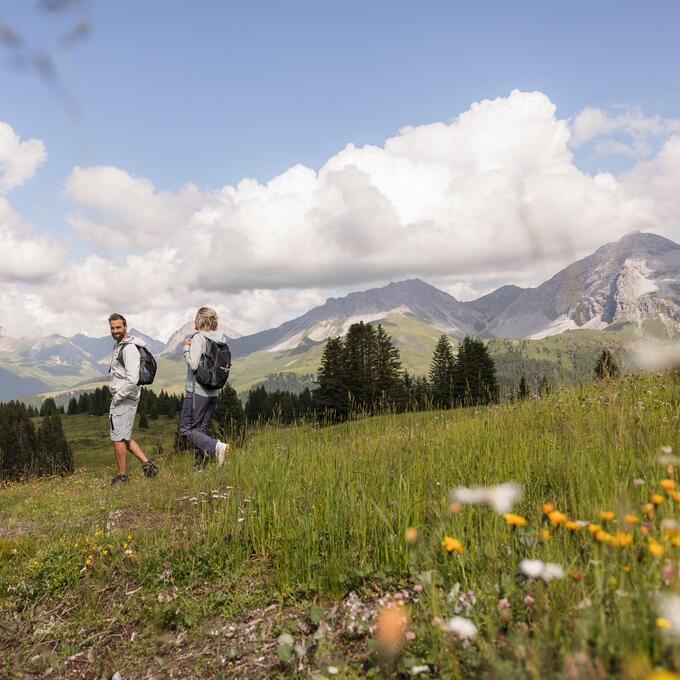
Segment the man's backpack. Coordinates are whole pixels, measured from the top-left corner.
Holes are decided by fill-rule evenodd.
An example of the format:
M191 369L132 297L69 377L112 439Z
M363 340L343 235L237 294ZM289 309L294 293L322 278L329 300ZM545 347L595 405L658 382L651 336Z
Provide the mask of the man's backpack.
M157 364L155 359L149 350L145 347L137 345L134 345L138 350L140 357L139 378L137 384L141 386L152 384L157 370ZM120 351L118 357L119 362L125 369L123 347Z
M200 359L199 364L195 372L195 380L206 389L222 389L226 383L228 378L231 365L231 352L227 344L218 343L204 336L205 343L205 349Z

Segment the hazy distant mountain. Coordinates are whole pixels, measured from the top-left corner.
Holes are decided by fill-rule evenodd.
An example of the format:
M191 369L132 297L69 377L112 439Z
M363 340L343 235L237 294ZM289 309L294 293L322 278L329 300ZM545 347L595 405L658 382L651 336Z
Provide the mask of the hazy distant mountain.
M93 339L79 333L71 338L55 334L36 339L14 338L4 335L4 330L0 335L0 400L5 400L26 395L35 392L68 387L89 378L106 373L111 352L114 342L110 335ZM144 338L153 353L158 354L166 344L131 328L130 333Z
M446 293L418 279L412 279L389 284L384 287L353 293L341 298L329 298L326 303L311 310L296 319L286 322L278 327L240 338L229 344L235 356L244 356L259 350L280 351L293 349L303 342L321 342L332 336L344 335L352 323L376 321L391 315L408 315L416 317L454 336L462 337L468 334L476 335L485 324L483 317L473 309Z
M184 339L196 333L194 321L190 321L172 334L168 341L163 347L160 353L161 357L175 354L179 354L182 344ZM218 324L218 330L223 331L228 338L240 338L241 334L222 323Z
M635 233L600 248L590 256L570 265L536 288L520 290L507 305L500 304L494 309L497 313L486 315L488 335L508 338L543 337L578 328L602 329L616 322L626 321L663 335L676 335L680 329L680 245L654 234ZM482 313L477 300L468 304ZM500 289L486 298L498 295L504 289Z
M544 338L571 329L609 330L625 325L659 336L680 336L680 245L658 235L636 233L604 246L578 262L573 263L536 288L523 289L509 284L474 301L464 302L416 278L332 299L277 327L242 337L228 326L219 326L229 338L235 362L232 374L234 384L247 385L263 380L272 373L294 372L309 375L317 370L323 343L329 337L343 335L352 323L382 321L395 341L409 370L424 371L439 331L458 338L469 335L491 338ZM68 386L83 381L83 377L100 376L106 369L112 341L109 337L99 338L50 336L36 340L9 338L0 330L0 371L3 384L9 384L8 374L13 374L12 387L0 392L0 399L20 395L24 385ZM182 340L193 333L193 321L178 329L165 344L144 336L153 352L162 357L157 382L167 389L181 389L184 372L180 350ZM597 336L589 339L594 348L598 344Z

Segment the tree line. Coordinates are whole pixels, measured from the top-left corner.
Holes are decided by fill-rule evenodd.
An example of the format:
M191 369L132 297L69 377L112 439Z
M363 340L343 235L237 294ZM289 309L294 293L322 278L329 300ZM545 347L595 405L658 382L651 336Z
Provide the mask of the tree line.
M413 376L403 369L398 349L380 323L377 327L360 322L351 325L345 337L329 338L324 348L317 377L317 387L313 392L307 388L298 394L284 391L267 392L262 385L250 390L244 410L244 419L249 422L273 420L288 423L298 419L336 422L344 420L356 413L371 414L389 411L395 412L491 403L497 401L499 392L494 363L485 344L479 340L467 337L462 340L455 355L447 335L442 334L434 351L428 376Z
M162 415L173 418L180 414L183 396L175 395L162 390L158 394L151 390L142 387L137 414L148 418L155 419ZM111 396L108 387L99 387L91 392L84 392L76 396L71 397L66 408L66 415L86 414L97 416L106 415L109 411ZM46 399L41 406L40 415L47 415L42 411L58 410L52 399ZM52 406L47 405L51 400Z
M31 419L36 410L16 400L0 404L0 479L13 480L30 475L71 474L74 468L72 451L63 430L60 414L56 412L52 414L44 416L37 430Z

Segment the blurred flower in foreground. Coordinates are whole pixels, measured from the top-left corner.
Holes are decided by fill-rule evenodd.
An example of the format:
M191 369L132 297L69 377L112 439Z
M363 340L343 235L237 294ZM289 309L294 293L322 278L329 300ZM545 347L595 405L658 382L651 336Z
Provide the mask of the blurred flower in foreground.
M461 541L457 539L450 536L445 536L442 541L442 545L446 551L450 553L455 552L461 553L464 551L464 547Z
M452 496L454 501L465 504L483 504L492 506L496 512L500 514L508 512L512 509L513 505L521 499L522 493L522 489L520 485L510 482L493 486L461 487L457 487L452 490Z
M566 514L556 510L554 510L548 514L548 518L554 528L561 524L565 524L568 519Z
M561 565L553 563L545 563L539 560L524 559L520 562L519 567L520 571L525 575L532 578L539 578L546 582L556 579L564 578L565 574Z
M413 527L408 527L405 531L405 539L408 544L412 545L416 543L418 538L418 530Z
M669 491L674 489L675 487L675 480L669 478L665 478L665 479L660 480L660 484L661 488L665 491Z
M600 514L600 518L604 521L612 521L615 517L615 513L612 511L602 511Z
M409 621L409 616L406 607L390 605L380 609L377 616L376 625L376 637L381 647L387 651L393 652L400 648L404 640Z
M664 629L665 634L677 637L680 633L680 595L672 593L664 593L660 595L657 610L659 617L664 619L668 624Z
M645 680L680 680L680 676L676 673L670 671L664 670L657 670L652 672L645 677Z
M504 513L504 517L507 524L511 526L520 527L526 525L527 521L524 517L513 513Z
M452 633L461 639L468 639L474 637L477 633L477 627L473 622L466 618L459 616L454 616L447 621L446 626L446 630Z

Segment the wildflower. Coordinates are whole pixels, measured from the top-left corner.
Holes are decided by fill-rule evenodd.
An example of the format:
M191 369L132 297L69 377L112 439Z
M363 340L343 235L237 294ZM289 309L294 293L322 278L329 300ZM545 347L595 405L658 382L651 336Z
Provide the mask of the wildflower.
M511 608L511 605L508 599L509 598L503 597L505 598L500 599L498 603L498 608L502 610L503 609L507 609Z
M550 530L546 529L548 528L543 528L539 533L541 540L546 541L550 539L551 535Z
M530 609L534 606L535 600L531 595L526 595L523 601L524 606L528 609Z
M584 577L582 573L577 571L573 571L575 572L569 572L569 578L576 582L582 581Z
M654 504L650 502L647 502L649 503L644 504L643 509L645 513L649 516L653 515L654 509Z
M612 511L602 511L600 514L600 518L604 521L610 521L614 520L616 514Z
M663 631L667 634L677 636L680 632L680 595L672 593L663 593L660 597L657 609L660 618L666 619L669 623L668 627Z
M596 541L604 543L611 543L613 540L613 536L604 530L599 530L595 535Z
M580 531L582 527L581 523L577 521L568 521L566 522L565 523L565 527L569 530L573 532Z
M564 573L563 569L559 564L549 563L545 563L539 560L524 559L520 562L519 567L520 571L525 575L534 578L540 578L546 582L555 579L564 578Z
M633 514L628 514L624 516L624 521L629 524L635 524L640 522L638 521L640 521L638 516Z
M520 527L526 525L527 521L524 517L513 513L504 513L504 517L508 525L516 527Z
M664 497L659 494L654 493L650 497L650 501L656 506L661 505L664 501Z
M446 630L452 633L461 639L468 639L474 637L477 633L477 626L470 620L460 616L454 616L447 621L446 626Z
M680 524L673 519L668 518L661 521L661 529L664 539L670 539L675 536L680 535Z
M588 525L588 531L594 536L599 532L603 529L602 528L601 525L600 525L592 523Z
M377 616L376 627L376 636L380 645L387 648L396 649L403 643L404 637L409 621L408 613L404 607L390 605L380 609Z
M85 561L85 564L89 566L90 565L91 565L93 561L93 557L91 555L87 557Z
M548 517L553 527L555 528L561 524L566 523L567 519L567 515L561 512L555 510L549 513Z
M457 539L450 536L445 536L442 541L442 545L448 553L455 552L461 553L464 551L464 547L460 540Z
M449 513L453 515L457 514L461 511L462 507L462 506L459 502L454 502L449 504L448 509Z
M501 514L510 511L515 503L519 501L522 495L522 488L517 484L511 482L487 487L479 486L470 488L462 487L456 487L452 492L453 500L463 504L484 504L492 506L497 513Z
M412 545L416 543L418 538L418 530L413 527L408 527L405 532L405 539L408 544Z
M623 569L624 573L630 573L631 571L631 566L629 565L624 565Z
M613 543L619 547L627 547L631 545L633 537L631 533L617 532L614 537Z
M542 507L543 513L546 515L548 515L556 509L553 503L544 503Z
M665 551L664 546L660 543L653 539L648 542L648 553L654 557L659 557L663 555Z
M671 541L673 546L676 547L680 547L680 536L674 536Z
M636 478L633 480L633 484L636 486L643 486L645 482L646 481L642 478Z
M662 479L660 482L660 487L665 491L670 491L674 489L675 487L675 482L673 479L667 478L666 479Z

